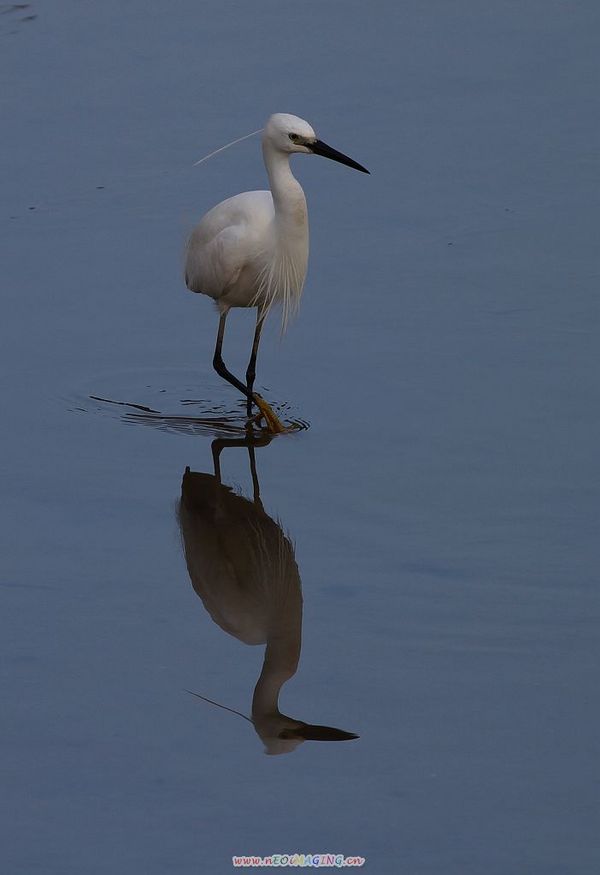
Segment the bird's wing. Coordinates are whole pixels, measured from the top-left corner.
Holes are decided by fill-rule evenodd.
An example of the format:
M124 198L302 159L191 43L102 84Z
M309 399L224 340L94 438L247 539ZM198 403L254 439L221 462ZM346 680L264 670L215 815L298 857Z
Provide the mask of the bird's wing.
M188 257L186 261L186 284L193 292L201 292L217 299L231 286L236 282L245 260L245 254L243 250L243 234L238 226L231 226L221 231L201 246L193 246L188 248Z
M270 192L247 192L224 201L208 212L191 234L187 247L185 272L187 285L190 290L203 293L217 299L235 283L241 271L252 258L256 256L258 240L272 219L273 209Z

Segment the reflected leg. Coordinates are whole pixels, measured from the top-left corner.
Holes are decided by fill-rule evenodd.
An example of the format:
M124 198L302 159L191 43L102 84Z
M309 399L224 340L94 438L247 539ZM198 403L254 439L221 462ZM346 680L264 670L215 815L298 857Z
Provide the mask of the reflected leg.
M259 508L263 509L262 502L260 496L260 486L257 473L256 465L255 446L249 443L248 446L248 451L253 488L253 498L255 503Z
M260 497L260 486L257 473L255 448L268 446L273 439L271 435L265 434L260 435L251 435L245 438L236 439L220 438L215 438L211 444L211 450L213 459L214 475L218 482L222 483L221 474L220 457L224 448L229 447L246 447L248 451L251 476L253 487L253 497L255 502L262 508L263 506Z
M220 455L224 445L220 439L214 439L211 445L211 450L213 459L214 475L220 485L221 483Z

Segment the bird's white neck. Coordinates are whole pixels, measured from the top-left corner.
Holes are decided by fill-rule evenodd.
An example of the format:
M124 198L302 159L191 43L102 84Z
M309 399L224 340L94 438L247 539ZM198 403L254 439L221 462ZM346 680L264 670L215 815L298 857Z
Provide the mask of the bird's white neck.
M259 295L263 312L267 313L275 302L282 304L282 329L285 330L289 320L297 311L306 274L309 245L308 220L305 196L302 188L291 172L288 154L274 148L268 140L262 140L263 156L269 179L274 208L273 232L268 262L263 266L259 279Z
M290 163L290 155L274 148L270 142L264 140L262 145L264 161L268 176L273 199L276 218L279 223L283 223L289 228L295 226L305 227L307 222L306 201L302 187L291 172Z

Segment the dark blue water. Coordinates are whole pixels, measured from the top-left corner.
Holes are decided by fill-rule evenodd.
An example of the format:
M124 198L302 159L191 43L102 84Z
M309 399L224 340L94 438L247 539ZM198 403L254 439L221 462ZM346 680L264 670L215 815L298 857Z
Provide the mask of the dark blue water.
M365 856L369 872L414 875L596 875L599 866L598 537L600 417L598 335L599 8L592 2L471 3L252 3L57 3L0 7L2 314L0 320L3 647L4 872L47 875L230 872L232 854L331 852ZM301 314L282 343L272 325L258 358L260 389L310 428L255 449L263 510L293 540L304 600L301 663L280 694L283 713L361 735L344 743L307 741L285 756L267 756L251 724L188 695L187 688L248 714L264 656L215 625L190 585L176 512L184 469L212 474L211 431L127 416L131 411L89 397L148 406L169 417L188 415L194 399L205 416L238 418L244 406L210 371L217 319L208 301L186 293L181 278L182 241L202 212L227 195L265 185L258 143L251 140L195 169L192 162L229 140L255 129L275 110L305 116L322 138L370 168L370 178L321 159L298 157L293 165L308 194L312 255ZM234 372L246 369L253 315L235 311L230 317L224 355ZM230 447L221 456L222 480L253 500L247 449Z

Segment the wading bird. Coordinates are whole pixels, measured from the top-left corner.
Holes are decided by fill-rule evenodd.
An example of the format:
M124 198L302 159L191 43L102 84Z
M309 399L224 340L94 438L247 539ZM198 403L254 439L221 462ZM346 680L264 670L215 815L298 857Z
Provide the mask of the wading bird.
M222 202L206 213L192 233L187 244L185 267L185 282L190 291L207 295L215 300L220 316L213 365L217 373L246 396L248 417L252 416L252 403L257 405L271 433L286 430L267 402L253 391L258 348L264 320L274 303L281 305L283 328L298 308L306 274L309 244L307 207L303 190L291 171L289 161L293 153L318 154L366 173L366 168L319 140L309 123L293 115L278 113L270 117L263 131L262 152L271 190L243 192ZM245 385L228 370L222 358L222 345L228 311L233 307L257 307L257 321Z

